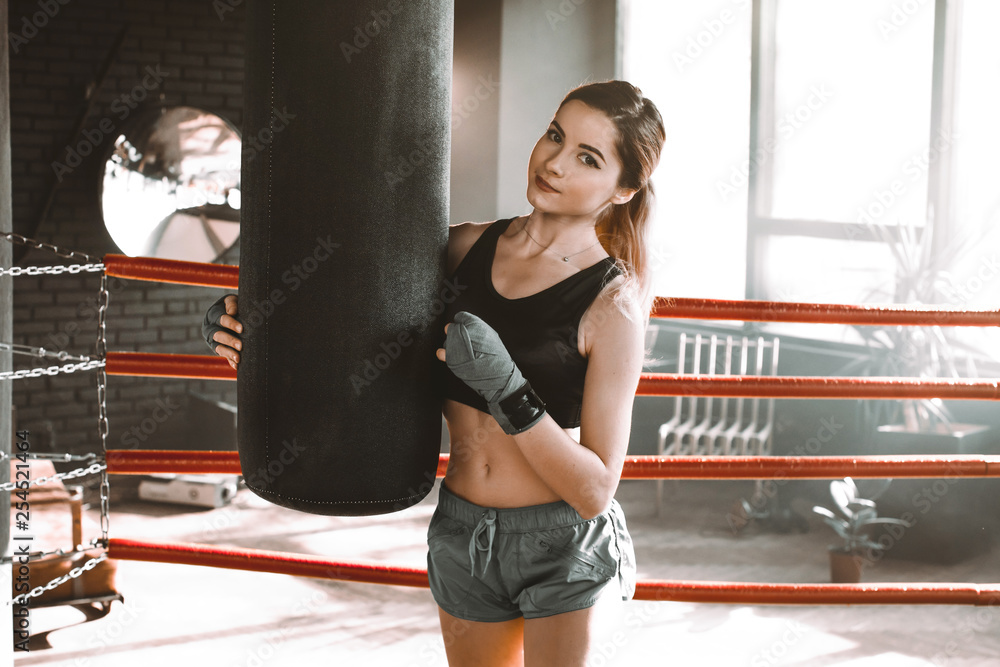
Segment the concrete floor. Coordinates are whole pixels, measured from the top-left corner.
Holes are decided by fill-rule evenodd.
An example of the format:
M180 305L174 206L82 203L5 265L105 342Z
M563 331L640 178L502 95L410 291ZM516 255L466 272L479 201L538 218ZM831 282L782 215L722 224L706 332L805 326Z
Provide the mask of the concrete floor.
M70 625L48 635L53 648L16 656L16 664L115 667L178 665L225 667L350 666L432 667L446 664L434 603L428 590L325 581L200 567L119 561L116 584L126 599L104 619L76 626L81 616L71 608L37 609L32 616L33 632ZM635 601L601 608L601 633L589 665L728 665L973 666L1000 665L1000 608L941 606L747 606ZM623 482L618 495L635 541L640 578L819 583L829 581L825 547L833 533L810 519L812 531L782 535L755 525L735 537L724 522L735 488L709 482L668 484L670 513L659 520L653 514L653 482ZM325 555L340 559L425 567L425 530L436 500L436 490L421 504L400 513L364 518L314 516L277 508L242 489L232 504L214 511L117 499L112 503L111 536L151 540L213 543ZM946 581L987 583L1000 581L1000 563L995 550L948 567L884 558L865 574L865 581Z

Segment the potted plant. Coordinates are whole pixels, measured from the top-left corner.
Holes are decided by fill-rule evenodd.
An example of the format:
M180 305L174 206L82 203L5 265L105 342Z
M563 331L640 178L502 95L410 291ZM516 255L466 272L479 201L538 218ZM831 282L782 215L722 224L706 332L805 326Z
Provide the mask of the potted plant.
M960 238L936 249L931 226L920 228L909 224L871 226L871 231L892 254L894 268L885 284L869 293L862 301L872 303L943 305L968 302L963 270L976 265L985 248L997 246L999 230ZM865 353L842 370L847 374L875 377L978 378L980 368L995 368L995 359L980 329L933 326L853 326L865 345ZM997 446L997 433L991 426L957 421L940 398L916 400L859 400L857 422L866 438L865 451L884 454L994 454ZM991 511L983 485L987 480L949 480L947 494L933 494L933 510L893 548L892 556L932 562L951 563L988 550L993 536L985 529L984 518ZM898 515L914 509L915 498L926 493L926 480L899 480L879 503L891 514Z
M865 344L867 355L844 368L851 374L886 377L955 378L977 376L976 361L989 361L988 355L961 340L954 327L926 326L853 326ZM861 401L860 421L869 425L876 447L884 453L971 453L990 438L989 426L957 423L941 399ZM933 252L931 227L921 228L901 223L893 226L877 225L872 227L873 232L892 252L896 267L891 285L876 289L867 295L865 302L935 305L953 301L960 290L950 269L959 265L977 243L977 239L967 239L964 243L954 244L940 252Z
M901 519L878 517L874 500L887 489L892 480L880 480L880 485L870 498L862 498L852 478L847 477L842 480L833 480L830 484L830 490L837 512L821 506L814 506L813 511L824 519L843 540L842 544L829 546L831 582L836 583L860 583L864 564L874 559L870 556L886 547L870 538L870 527L877 525L892 525L911 527L910 523Z

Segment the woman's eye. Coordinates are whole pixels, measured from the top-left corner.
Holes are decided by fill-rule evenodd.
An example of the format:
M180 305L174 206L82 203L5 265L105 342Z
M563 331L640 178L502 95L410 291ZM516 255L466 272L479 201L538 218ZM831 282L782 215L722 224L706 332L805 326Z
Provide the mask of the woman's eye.
M547 134L550 139L557 143L561 143L561 138L558 132L554 129L550 129Z
M583 153L581 156L583 162L589 166L600 168L597 162L591 155L587 153Z

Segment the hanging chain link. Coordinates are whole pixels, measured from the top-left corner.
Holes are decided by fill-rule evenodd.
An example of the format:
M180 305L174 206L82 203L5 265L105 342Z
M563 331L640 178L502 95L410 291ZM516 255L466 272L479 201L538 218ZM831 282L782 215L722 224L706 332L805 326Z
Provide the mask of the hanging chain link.
M96 343L96 356L102 361L102 365L99 369L97 378L99 413L98 429L101 440L101 453L103 461L107 462L107 439L109 428L107 412L106 372L103 365L107 352L106 329L106 314L109 303L108 281L106 272L101 277L98 316L98 335ZM108 547L109 515L109 499L110 493L107 466L104 465L101 474L100 494L101 502L101 541L104 547Z
M54 351L39 347L27 345L0 342L0 351L9 350L14 354L19 354L41 358L53 358L62 361L89 361L92 357L86 356L71 355L65 351Z
M108 558L107 552L103 552L100 556L88 560L84 565L71 569L67 574L52 580L43 586L39 586L29 592L18 596L8 601L6 605L19 604L25 604L30 598L39 596L47 591L52 590L62 584L79 577L87 570L91 570L101 562Z
M60 366L50 366L46 368L23 369L15 371L4 371L0 372L0 380L4 380L9 379L14 380L39 377L46 375L54 376L60 373L70 373L98 368L103 369L105 364L104 359L101 359Z
M0 268L0 276L5 275L16 277L24 275L34 276L39 275L54 275L66 273L72 274L101 272L105 270L105 265L102 263L90 263L86 264L60 265L55 265L20 267Z
M33 479L27 482L27 486L34 486L44 484L51 481L59 481L81 477L97 473L106 470L106 464L102 462L96 462L88 466L75 469L74 470L55 474L50 476ZM17 482L9 482L0 485L0 491L12 491L24 487L19 487Z
M65 462L80 461L92 461L97 458L97 454L92 452L81 455L75 455L67 453L45 453L23 452L16 455L19 460L30 459L48 460ZM5 452L0 452L0 461L13 458Z
M96 345L96 360L87 360L74 364L0 373L0 379L16 379L98 368L99 433L101 437L102 460L87 467L31 481L30 484L39 484L53 480L68 479L101 472L101 538L92 541L91 546L108 546L110 490L106 463L108 426L106 398L106 314L109 296L105 268L96 258L78 251L65 251L53 245L36 241L14 233L7 233L0 236L12 242L50 251L69 259L79 259L88 263L83 265L35 267L0 269L0 275L33 275L90 272L102 272L99 302L99 316L98 337ZM107 551L41 586L7 601L7 605L27 603L30 598L39 596L93 569L108 558ZM15 482L0 486L3 490L12 490L17 487ZM35 559L63 551L34 555ZM79 552L82 545L76 545L73 552ZM43 353L35 356L43 356L46 351L42 348L37 348Z
M51 351L41 347L0 342L0 350L9 350L13 353L32 356L40 358L54 358L63 361L73 361L78 363L65 364L61 366L50 366L46 368L21 369L14 371L6 371L0 372L0 380L9 379L13 380L38 377L45 375L56 375L60 373L69 373L96 368L104 364L103 360L95 360L88 356L71 355L65 351Z
M36 249L41 249L48 250L62 257L70 259L80 259L86 262L95 262L99 259L78 251L69 251L61 249L51 244L40 242L9 231L1 236L11 242L32 247Z
M77 553L94 548L99 547L99 539L95 538L88 543L74 546L74 548L68 551L62 548L49 551L36 551L25 554L6 556L0 558L0 564L9 564L16 560L20 563L22 558L26 558L29 562L46 558L50 556L65 556Z

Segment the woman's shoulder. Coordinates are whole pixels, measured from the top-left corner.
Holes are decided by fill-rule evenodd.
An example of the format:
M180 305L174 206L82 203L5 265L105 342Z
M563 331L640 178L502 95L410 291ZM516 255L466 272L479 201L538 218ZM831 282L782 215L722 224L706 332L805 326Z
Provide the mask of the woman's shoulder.
M624 274L619 271L612 272L599 293L581 317L580 328L580 351L582 356L588 357L594 343L600 343L615 346L621 341L644 336L646 321L639 298L633 286L631 290Z
M479 222L466 221L461 223L457 223L449 226L448 253L448 275L453 274L467 253L482 235L495 221Z

